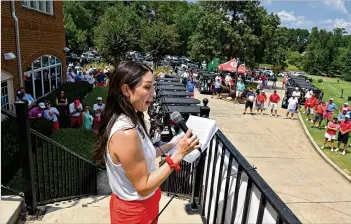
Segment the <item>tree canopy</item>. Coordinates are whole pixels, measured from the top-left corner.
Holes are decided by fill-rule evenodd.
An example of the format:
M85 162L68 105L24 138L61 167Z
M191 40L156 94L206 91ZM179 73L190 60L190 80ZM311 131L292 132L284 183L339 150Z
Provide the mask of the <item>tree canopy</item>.
M123 1L119 2L99 1L64 1L64 23L66 32L67 42L70 48L79 53L91 46L95 46L101 54L105 60L116 63L124 58L125 54L128 50L135 50L150 54L157 60L167 54L172 55L187 56L196 61L212 61L214 57L218 58L224 61L239 57L248 67L256 67L261 63L268 63L276 67L285 68L289 63L316 76L321 73L334 74L341 74L344 79L351 79L351 36L343 29L337 28L332 31L328 31L315 27L310 32L305 29L293 29L280 26L280 18L275 14L269 14L265 8L257 1L200 1L193 3L182 1L166 1L162 2L152 1Z

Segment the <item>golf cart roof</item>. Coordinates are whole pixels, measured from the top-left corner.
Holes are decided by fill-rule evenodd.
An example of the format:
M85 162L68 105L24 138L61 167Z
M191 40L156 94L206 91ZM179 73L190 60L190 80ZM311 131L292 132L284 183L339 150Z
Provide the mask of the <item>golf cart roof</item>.
M166 97L162 97L161 96L160 101L162 105L167 104L183 105L184 104L189 105L193 105L200 104L200 101L196 99L192 98L178 98Z

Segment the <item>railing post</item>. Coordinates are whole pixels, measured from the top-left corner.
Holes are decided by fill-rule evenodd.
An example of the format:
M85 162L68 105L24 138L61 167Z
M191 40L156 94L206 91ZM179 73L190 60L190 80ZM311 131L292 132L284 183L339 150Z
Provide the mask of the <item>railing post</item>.
M192 182L193 180L192 186L192 190L190 202L189 206L189 210L192 212L198 212L198 207L196 202L196 198L199 198L201 192L200 192L202 181L202 176L204 168L204 163L205 161L204 156L205 155L201 154L199 159L199 163L197 167L194 168L196 169L194 172Z
M22 173L24 184L24 188L25 202L29 210L29 213L32 214L36 211L37 207L36 189L35 186L34 168L32 154L32 150L30 130L30 126L28 112L28 103L25 101L16 101L15 104L18 127L19 147L21 157L22 169Z

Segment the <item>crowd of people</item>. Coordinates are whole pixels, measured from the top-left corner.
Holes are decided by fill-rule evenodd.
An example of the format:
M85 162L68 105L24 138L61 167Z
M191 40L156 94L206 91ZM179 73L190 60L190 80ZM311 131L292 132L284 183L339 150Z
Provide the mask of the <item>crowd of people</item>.
M89 105L82 105L80 97L75 98L73 101L69 103L64 91L60 91L56 97L54 105L48 100L37 102L30 94L26 93L24 88L20 88L19 92L17 93L17 97L28 101L29 113L29 117L31 120L40 119L45 119L52 122L52 131L55 132L60 128L60 124L65 123L67 120L70 128L83 128L87 130L92 130L97 134L100 124L100 118L105 106L101 96L97 97L96 102L92 107L93 114L91 114ZM108 83L108 77L110 73L110 69L107 66L104 71L92 67L84 72L81 68L77 69L70 65L67 69L67 82L87 82L95 87L96 86L106 86Z

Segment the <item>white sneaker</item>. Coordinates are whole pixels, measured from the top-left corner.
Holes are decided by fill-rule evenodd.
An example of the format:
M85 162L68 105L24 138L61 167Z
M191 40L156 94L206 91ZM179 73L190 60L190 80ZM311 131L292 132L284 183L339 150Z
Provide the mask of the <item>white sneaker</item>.
M279 118L277 117L279 116L275 115L276 118Z
M334 150L335 149L331 148L331 152L334 152Z
M340 154L344 156L346 153L346 151L344 151Z
M274 114L269 115L272 117L273 115Z
M263 115L263 113L260 114Z
M313 120L310 120L310 123L313 123Z
M306 118L306 122L307 121L310 119Z
M322 151L324 148L324 146L321 146Z
M339 151L339 148L337 148L333 151L335 152Z

